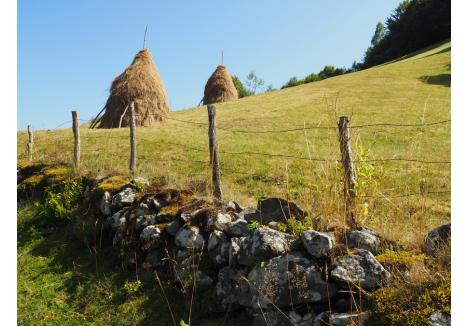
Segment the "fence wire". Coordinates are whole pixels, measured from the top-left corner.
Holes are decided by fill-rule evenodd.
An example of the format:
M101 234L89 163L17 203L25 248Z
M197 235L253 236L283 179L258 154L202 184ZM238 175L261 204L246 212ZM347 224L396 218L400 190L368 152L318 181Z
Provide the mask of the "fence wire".
M341 159L301 156L278 153L269 153L253 151L240 151L218 150L222 155L245 156L250 156L250 155L274 158L282 158L294 160L335 163L340 163ZM267 130L253 130L229 128L217 127L217 130L225 132L248 134L277 134L303 131L308 130L338 130L338 126L323 126L319 124L313 126L299 126L285 129ZM427 123L409 123L405 124L393 123L380 123L356 125L350 125L348 129L356 129L386 127L399 128L423 128L451 123L450 119ZM137 155L138 160L144 160L160 162L178 162L210 166L210 161L206 160L186 159L178 157L154 157L154 155L142 154ZM401 194L360 195L357 195L358 198L368 199L369 198L400 198L416 196L437 195L442 195L451 194L450 190L446 191L418 191ZM378 158L366 159L365 162L401 162L425 164L451 164L450 160L442 160L438 161L413 158L397 157L392 157L388 158ZM137 137L137 141L175 147L191 152L206 153L207 149L188 145L172 141L164 140L153 140L142 137ZM100 139L129 141L129 137L125 136L109 135L105 133L93 133L92 129L81 136L81 140L86 142ZM50 146L51 141L56 141L63 142L70 139L65 135L56 136L46 135L42 135L34 138L36 145L44 140L46 146ZM122 159L122 154L109 152L104 152L100 149L95 149L85 148L80 151L89 154L93 153ZM232 174L253 178L257 175L247 172L239 171L238 167L232 168L222 165L221 170ZM169 120L192 125L202 126L208 128L208 123L180 119L172 117L165 117ZM54 131L74 121L70 120L64 122L47 131ZM275 177L264 175L266 178L277 179L277 176ZM353 160L353 163L362 163L362 160ZM87 120L77 119L82 122L90 122ZM136 115L142 117L147 117L150 115ZM27 158L27 155L20 155L19 157ZM66 150L61 146L61 151ZM198 173L204 176L206 173ZM72 149L66 148L67 151Z

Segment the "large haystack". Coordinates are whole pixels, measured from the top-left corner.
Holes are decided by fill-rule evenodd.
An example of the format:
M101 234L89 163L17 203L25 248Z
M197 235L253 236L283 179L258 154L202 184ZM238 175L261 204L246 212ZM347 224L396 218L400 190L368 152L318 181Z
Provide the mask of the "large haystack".
M238 99L238 93L235 87L231 77L227 69L224 65L218 65L215 71L210 77L207 82L205 86L203 101L203 105L228 101Z
M162 81L153 60L150 51L143 49L137 53L132 63L122 74L115 78L111 85L110 94L105 106L105 112L99 123L98 128L118 128L122 115L129 104L134 100L137 126L149 126L156 121L164 121L168 115L169 109L166 92ZM128 109L122 119L121 127L127 127L130 123L130 109Z

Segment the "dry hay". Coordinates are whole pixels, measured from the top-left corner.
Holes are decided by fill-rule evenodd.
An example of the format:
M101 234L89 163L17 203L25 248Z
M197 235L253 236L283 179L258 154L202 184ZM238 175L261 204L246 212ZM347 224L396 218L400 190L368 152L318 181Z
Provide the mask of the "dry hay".
M99 123L98 128L118 128L122 114L124 113L127 106L133 101L135 105L136 126L150 126L153 122L166 120L169 110L166 92L162 80L152 59L152 55L146 48L137 53L131 65L127 67L123 73L114 79L111 86L110 95L105 106L105 111ZM121 127L126 127L130 125L130 109L128 108L122 120Z
M238 99L238 93L235 87L231 77L227 69L224 65L218 65L214 72L207 81L204 92L203 105L223 102Z

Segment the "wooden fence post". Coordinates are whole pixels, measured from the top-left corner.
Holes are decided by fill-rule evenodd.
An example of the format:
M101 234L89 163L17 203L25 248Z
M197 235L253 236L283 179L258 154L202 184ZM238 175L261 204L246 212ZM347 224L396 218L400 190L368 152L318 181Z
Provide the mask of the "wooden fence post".
M79 169L80 161L80 135L78 119L78 115L77 111L72 111L72 118L73 122L72 126L74 138L74 166L77 171Z
M33 145L34 141L32 128L30 124L27 126L28 136L28 142L27 146L28 150L28 157L29 161L32 161L33 159Z
M355 199L356 195L355 186L355 178L356 176L352 159L350 143L349 116L341 116L338 123L341 158L345 178L344 183L345 214L346 218L346 224L352 228L357 228L357 223L355 215Z
M216 109L214 105L209 104L207 107L208 109L209 126L208 131L209 141L210 159L210 163L212 167L212 177L213 191L213 195L215 199L221 202L222 200L222 195L220 173L220 169L218 147L216 131Z
M130 106L130 119L131 117L130 126L130 143L131 147L130 164L130 170L133 176L135 174L136 170L137 160L136 145L136 141L135 128L136 130L135 113L134 102L132 102Z

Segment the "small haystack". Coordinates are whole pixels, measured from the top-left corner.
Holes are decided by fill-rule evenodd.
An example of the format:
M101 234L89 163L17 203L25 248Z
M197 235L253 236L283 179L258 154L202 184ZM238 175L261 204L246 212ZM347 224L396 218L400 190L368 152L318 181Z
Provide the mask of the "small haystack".
M207 82L205 86L203 101L203 105L224 102L232 100L238 99L238 93L235 87L231 77L227 69L224 65L218 65L215 71L210 77Z
M130 109L125 110L132 101L134 102L137 126L149 126L156 121L164 121L168 115L169 109L166 92L162 80L152 59L152 56L149 50L143 49L137 53L132 63L122 74L115 78L111 85L110 94L105 106L105 112L99 121L98 128L118 128L121 121L121 127L128 127L130 123Z

